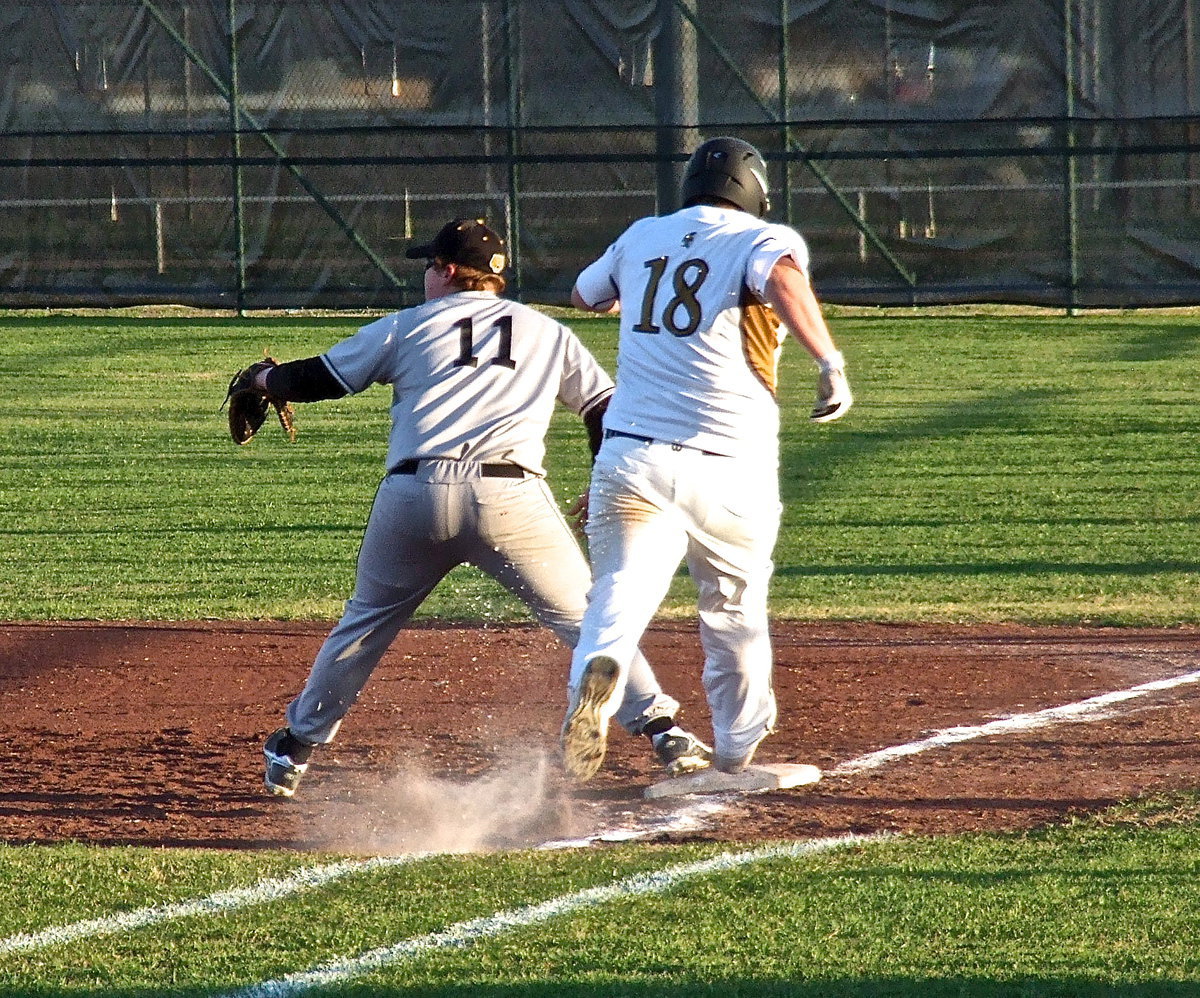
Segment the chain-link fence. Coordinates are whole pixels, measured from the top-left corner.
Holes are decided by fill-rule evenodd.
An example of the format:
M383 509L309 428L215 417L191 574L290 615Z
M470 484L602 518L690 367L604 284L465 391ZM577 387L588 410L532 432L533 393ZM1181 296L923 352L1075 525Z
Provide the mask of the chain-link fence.
M1079 307L1200 302L1200 80L1197 73L1198 0L743 0L735 4L705 0L79 0L0 0L0 32L8 69L0 88L0 304L10 306L170 302L229 307L394 307L419 300L421 277L403 257L404 246L457 215L485 216L510 239L513 291L529 301L564 302L577 272L635 217L674 209L680 166L700 138L735 133L761 147L771 168L773 216L796 226L810 241L818 290L827 301L878 303L992 301Z

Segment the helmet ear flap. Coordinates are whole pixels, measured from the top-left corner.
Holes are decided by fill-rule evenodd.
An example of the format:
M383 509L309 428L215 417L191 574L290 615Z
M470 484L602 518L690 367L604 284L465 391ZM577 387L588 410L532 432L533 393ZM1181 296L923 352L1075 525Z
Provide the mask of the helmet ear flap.
M717 201L725 201L759 218L765 217L770 207L767 186L765 161L756 148L743 140L730 137L719 137L704 142L694 151L687 165L681 189L681 199L684 206Z

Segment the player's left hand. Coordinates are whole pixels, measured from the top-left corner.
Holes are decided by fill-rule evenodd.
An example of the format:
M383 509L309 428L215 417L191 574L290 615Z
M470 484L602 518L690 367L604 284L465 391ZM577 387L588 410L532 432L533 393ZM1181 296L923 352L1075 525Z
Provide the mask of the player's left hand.
M844 363L833 363L821 362L818 380L816 402L810 416L811 421L821 423L833 421L842 417L851 407L853 400L844 369ZM841 361L840 355L835 359Z
M274 408L284 433L294 442L296 435L294 412L289 402L276 398L258 386L257 379L259 373L277 366L278 362L269 356L236 373L230 382L222 408L228 404L228 426L231 437L238 445L244 445L252 439L263 425L270 410Z
M585 535L585 530L588 518L589 504L589 493L585 490L568 509L567 513L571 520L573 530L582 539Z

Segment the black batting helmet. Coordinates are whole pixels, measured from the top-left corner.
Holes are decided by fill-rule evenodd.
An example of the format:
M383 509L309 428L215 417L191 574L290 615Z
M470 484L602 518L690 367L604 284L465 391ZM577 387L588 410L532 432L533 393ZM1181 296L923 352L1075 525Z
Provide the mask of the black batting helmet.
M719 198L759 218L765 217L770 206L767 190L766 168L764 159L755 147L739 138L720 137L708 140L697 148L688 161L681 189L682 202L685 207Z

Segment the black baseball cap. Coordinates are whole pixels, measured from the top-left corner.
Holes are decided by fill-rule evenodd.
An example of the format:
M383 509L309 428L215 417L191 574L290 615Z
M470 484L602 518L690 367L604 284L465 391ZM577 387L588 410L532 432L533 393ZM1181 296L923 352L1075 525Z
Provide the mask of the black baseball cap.
M499 275L504 269L507 262L504 242L498 234L486 225L482 219L460 218L448 223L440 229L431 242L406 249L406 257L412 259L425 258L430 259L437 258L448 263L456 263Z

